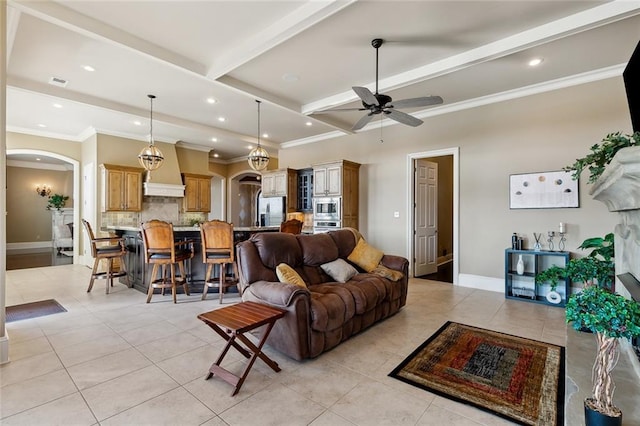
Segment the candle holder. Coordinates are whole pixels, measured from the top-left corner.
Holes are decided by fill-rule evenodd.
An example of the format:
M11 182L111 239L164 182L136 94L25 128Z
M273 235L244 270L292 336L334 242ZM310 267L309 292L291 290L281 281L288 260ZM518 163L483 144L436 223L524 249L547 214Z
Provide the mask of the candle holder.
M559 251L564 251L565 247L566 237L565 238L566 232L559 232L559 241L558 245L559 247Z
M555 236L555 231L548 231L548 237L547 241L549 246L549 250L552 251L554 251L554 246L553 239Z

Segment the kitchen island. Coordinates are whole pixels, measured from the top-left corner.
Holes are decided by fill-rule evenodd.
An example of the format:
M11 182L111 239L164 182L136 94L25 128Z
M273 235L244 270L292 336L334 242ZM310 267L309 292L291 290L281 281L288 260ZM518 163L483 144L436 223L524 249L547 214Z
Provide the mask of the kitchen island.
M128 226L108 226L106 230L124 238L128 252L125 258L126 267L130 282L134 288L144 293L148 292L148 283L152 266L145 264L143 243L140 228ZM206 267L202 260L202 246L199 226L174 226L174 237L176 241L191 241L194 252L194 257L186 262L186 273L190 292L201 293L203 289ZM234 227L234 245L249 238L252 234L262 232L279 232L279 226L273 227ZM236 287L231 287L230 292L237 291ZM182 292L182 288L178 286L178 293ZM119 282L126 282L123 276ZM228 272L232 271L229 264ZM218 292L214 288L211 292Z

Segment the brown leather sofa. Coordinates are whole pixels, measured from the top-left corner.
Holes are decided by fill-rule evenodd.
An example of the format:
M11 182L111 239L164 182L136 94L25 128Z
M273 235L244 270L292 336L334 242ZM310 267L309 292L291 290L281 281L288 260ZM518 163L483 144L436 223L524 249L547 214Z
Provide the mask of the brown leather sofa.
M237 259L240 277L240 288L243 300L266 304L287 310L286 315L276 323L267 341L268 345L296 360L314 358L375 323L396 313L406 303L408 280L408 261L403 257L385 254L379 263L390 269L402 272L402 277L396 282L372 273L365 273L361 270L346 283L336 282L319 266L340 258L346 260L356 245L358 236L348 228L321 234L301 235L281 233L258 233L237 245ZM281 263L289 264L304 280L308 287L279 282L275 268Z

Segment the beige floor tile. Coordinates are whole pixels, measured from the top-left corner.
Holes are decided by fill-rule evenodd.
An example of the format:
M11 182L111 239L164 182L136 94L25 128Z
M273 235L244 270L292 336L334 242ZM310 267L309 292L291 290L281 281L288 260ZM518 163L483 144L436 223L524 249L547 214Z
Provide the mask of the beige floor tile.
M16 343L27 341L45 336L42 330L33 320L25 320L6 324L7 332L11 344ZM27 323L30 326L26 327Z
M359 384L350 392L331 407L331 411L352 422L359 425L415 425L430 404L426 401L409 395L396 392L384 384L372 380L368 380Z
M160 368L177 382L182 385L199 378L205 378L211 365L215 360L221 350L219 346L206 345L162 361L156 364Z
M133 346L138 346L179 333L181 330L166 321L159 321L161 322L156 322L137 328L125 332L120 335Z
M312 423L311 421L310 426L352 426L355 424L350 422L342 417L328 410L318 416Z
M171 426L176 425L192 425L196 426L217 417L213 412L182 388L177 388L142 403L138 405L100 422L101 426L130 425L152 425L156 426L163 425Z
M450 426L480 426L481 424L461 415L435 405L431 405L419 420L416 426L441 426L445 425Z
M6 364L0 365L0 378L1 386L3 387L49 373L63 368L62 364L54 352L47 352L41 354L13 361Z
M149 366L152 364L146 357L134 348L131 348L69 367L68 372L79 390L85 389Z
M103 420L164 393L177 387L177 383L155 366L151 366L81 391L90 408L98 420Z
M96 419L93 415L79 392L69 395L55 400L7 418L2 419L2 426L15 426L22 425L26 426L37 425L44 425L51 426L58 425L62 426L75 425L75 426L96 424Z
M11 342L9 349L9 357L10 361L16 361L25 358L54 351L47 338L43 336L38 338L32 339L28 341Z
M438 407L458 414L486 426L501 425L512 425L514 423L502 418L471 406L453 401L442 397L437 396L433 401L432 406Z
M65 370L59 370L0 388L0 399L2 403L0 407L1 418L7 417L41 405L78 391Z
M122 337L115 335L110 335L102 338L70 346L66 346L56 351L65 367L70 367L74 365L102 357L106 355L121 351L132 347Z
M164 360L184 353L196 348L207 345L206 342L194 336L187 332L181 332L138 346L137 349L153 362L157 363Z
M324 411L323 407L313 402L291 389L279 384L274 384L237 404L220 414L221 419L230 425L262 425L266 426L305 425L310 423Z
M80 328L70 330L48 336L50 342L54 349L58 350L65 347L75 345L86 342L107 337L116 336L116 334L108 327L101 323L92 325L84 326Z

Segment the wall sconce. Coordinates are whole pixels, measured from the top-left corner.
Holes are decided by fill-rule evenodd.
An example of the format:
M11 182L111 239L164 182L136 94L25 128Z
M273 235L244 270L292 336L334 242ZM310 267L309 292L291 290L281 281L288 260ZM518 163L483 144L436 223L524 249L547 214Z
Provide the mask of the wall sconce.
M51 188L49 185L43 184L41 185L39 185L36 187L36 191L41 197L45 197L50 195L51 193Z

